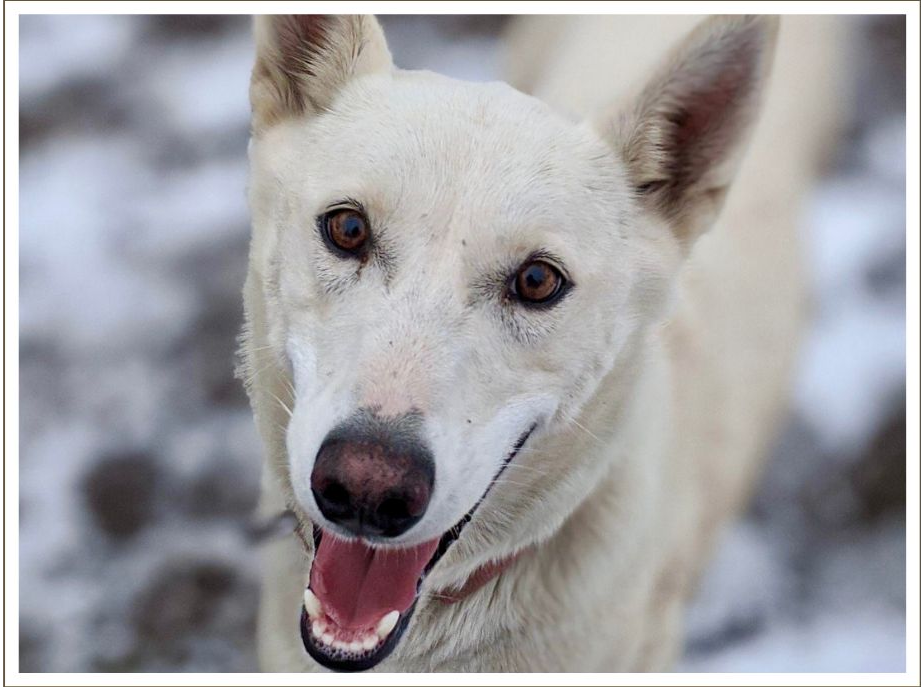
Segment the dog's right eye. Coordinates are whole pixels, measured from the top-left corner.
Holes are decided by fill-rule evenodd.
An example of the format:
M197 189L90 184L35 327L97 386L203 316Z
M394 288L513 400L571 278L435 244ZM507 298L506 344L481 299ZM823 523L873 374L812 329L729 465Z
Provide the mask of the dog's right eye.
M349 256L360 257L364 254L370 237L369 222L363 213L358 210L350 208L340 208L326 213L321 218L321 226L323 235L327 243L338 252L343 253Z
M508 289L509 293L524 304L536 307L543 307L552 305L565 293L567 286L566 280L558 268L543 259L533 259L522 265L510 281Z

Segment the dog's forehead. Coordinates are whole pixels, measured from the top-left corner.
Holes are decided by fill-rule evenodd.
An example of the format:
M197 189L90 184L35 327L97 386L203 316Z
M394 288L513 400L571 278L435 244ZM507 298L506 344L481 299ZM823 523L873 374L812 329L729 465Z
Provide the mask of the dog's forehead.
M589 128L565 120L539 101L500 83L472 84L425 72L398 72L393 76L360 79L340 93L330 112L316 118L303 129L297 147L311 187L320 186L373 205L377 199L394 212L410 207L416 212L476 209L484 214L514 214L524 218L530 213L546 216L549 208L564 213L600 198L606 190L616 195L624 188L613 155Z
M371 156L394 163L426 161L443 165L448 157L455 164L482 164L503 158L520 162L552 160L561 149L582 147L586 142L577 127L555 114L549 107L501 82L473 83L459 81L428 72L397 72L392 78L372 77L358 80L344 90L334 104L328 116L317 119L319 135L334 148L361 146Z

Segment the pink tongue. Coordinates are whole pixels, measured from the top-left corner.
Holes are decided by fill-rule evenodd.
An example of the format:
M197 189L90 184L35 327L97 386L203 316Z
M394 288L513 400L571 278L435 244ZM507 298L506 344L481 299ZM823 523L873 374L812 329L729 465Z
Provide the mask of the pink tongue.
M359 540L344 541L325 531L311 567L310 588L323 604L324 611L342 628L355 629L372 627L392 610L398 610L402 615L411 605L415 597L417 583L426 565L431 559L438 545L437 539L406 549L374 549Z

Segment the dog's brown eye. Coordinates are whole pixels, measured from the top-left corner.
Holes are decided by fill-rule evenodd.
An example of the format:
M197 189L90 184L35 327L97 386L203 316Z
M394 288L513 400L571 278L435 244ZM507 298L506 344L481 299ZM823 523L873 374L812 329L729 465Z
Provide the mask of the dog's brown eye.
M561 295L565 283L565 279L558 269L544 260L536 259L524 264L516 273L513 283L513 293L523 302L533 304L549 304L555 300Z
M339 209L327 213L324 217L324 230L326 237L332 245L340 250L350 254L359 254L369 239L370 232L367 219L361 212L353 209Z

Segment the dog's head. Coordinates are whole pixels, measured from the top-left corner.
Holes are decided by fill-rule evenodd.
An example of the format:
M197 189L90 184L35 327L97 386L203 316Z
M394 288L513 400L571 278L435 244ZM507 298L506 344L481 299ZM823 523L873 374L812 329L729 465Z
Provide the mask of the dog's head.
M708 20L688 37L633 99L591 122L571 123L540 102L503 84L467 84L429 73L395 70L379 25L370 17L278 16L256 20L257 56L251 88L253 119L251 200L254 223L246 351L254 396L270 394L281 421L263 423L264 432L283 432L284 458L278 468L296 511L316 525L318 544L305 600L304 633L306 649L325 666L369 668L391 651L409 619L422 579L477 510L481 558L505 554L547 535L577 502L568 477L594 458L576 453L549 463L540 451L541 441L573 425L634 336L662 317L673 277L695 238L713 221L733 174L766 76L775 30L772 19L726 18ZM557 518L515 518L516 510L562 499ZM512 459L515 466L514 485L499 480ZM267 366L284 379L283 386L268 383ZM501 495L490 488L510 485Z

